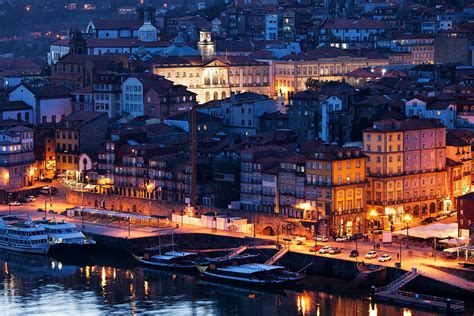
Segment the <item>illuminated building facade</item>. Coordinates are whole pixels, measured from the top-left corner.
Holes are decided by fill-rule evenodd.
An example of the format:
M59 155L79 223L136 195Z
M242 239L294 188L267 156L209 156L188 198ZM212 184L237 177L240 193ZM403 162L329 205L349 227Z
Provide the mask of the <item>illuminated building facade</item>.
M247 57L239 56L218 56L210 59L204 60L200 57L166 57L156 58L153 62L153 73L163 76L177 84L186 86L188 90L197 94L196 98L198 103L203 103L212 100L218 100L228 98L231 92L253 92L261 94L270 95L269 65L264 62L260 62Z
M272 61L272 84L271 89L272 95L280 95L286 98L293 93L306 90L306 83L309 78L323 82L328 81L340 81L347 78L347 74L357 69L372 66L378 66L389 65L389 59L379 56L356 56L336 48L325 48L319 48L298 54L289 55L279 60Z
M100 148L101 142L105 140L107 125L107 113L95 112L74 112L63 119L56 129L56 168L58 173L69 173L69 176L79 178L79 157L81 153L86 153L97 152Z
M1 173L0 188L5 191L17 191L23 187L30 186L33 184L34 166L33 137L34 133L32 129L24 126L17 126L0 132L0 139L3 139L0 143L0 171Z
M410 214L416 218L421 218L434 215L435 213L445 209L445 198L447 197L446 182L446 127L437 120L431 119L411 119L403 121L389 119L375 122L372 127L363 131L363 141L364 151L367 156L367 174L370 184L367 192L368 206L369 213L374 214L372 221L377 226L384 226L389 229L392 224L403 224L403 214Z

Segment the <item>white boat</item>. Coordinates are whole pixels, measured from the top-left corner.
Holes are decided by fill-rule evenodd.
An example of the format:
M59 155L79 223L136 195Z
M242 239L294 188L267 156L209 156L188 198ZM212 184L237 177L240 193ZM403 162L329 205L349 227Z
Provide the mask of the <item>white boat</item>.
M162 255L156 255L150 256L146 254L142 257L135 256L135 258L145 265L152 267L165 269L180 270L194 270L196 266L195 260L199 254L191 252L170 251Z
M75 224L63 221L57 221L55 219L51 220L42 220L36 221L37 224L45 229L45 231L48 237L48 242L52 245L64 244L69 245L88 245L95 244L95 241L86 238L84 234L79 230Z
M291 272L287 270L284 266L271 265L265 264L250 263L236 266L217 267L213 265L209 265L208 267L199 269L203 274L205 276L226 281L256 286L273 286L293 284L298 282L302 277L299 273Z
M44 228L37 225L30 220L18 221L11 224L6 224L3 218L0 218L0 249L2 249L19 252L38 254L47 254L49 250L48 238Z

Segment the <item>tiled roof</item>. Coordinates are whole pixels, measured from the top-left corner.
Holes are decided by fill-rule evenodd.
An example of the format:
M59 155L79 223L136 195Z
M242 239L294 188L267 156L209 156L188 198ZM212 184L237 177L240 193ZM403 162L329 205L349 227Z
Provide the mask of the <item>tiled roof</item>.
M389 29L390 27L385 23L380 21L370 20L364 20L356 19L352 20L339 18L341 19L330 19L326 20L321 29L380 29Z
M439 120L435 119L409 119L400 121L393 119L386 119L384 120L376 121L373 126L364 130L370 132L387 132L402 131L417 130L439 128L446 128Z
M32 110L32 107L26 104L25 102L21 101L2 101L4 102L0 102L0 111L7 111L14 110L12 111L23 110Z

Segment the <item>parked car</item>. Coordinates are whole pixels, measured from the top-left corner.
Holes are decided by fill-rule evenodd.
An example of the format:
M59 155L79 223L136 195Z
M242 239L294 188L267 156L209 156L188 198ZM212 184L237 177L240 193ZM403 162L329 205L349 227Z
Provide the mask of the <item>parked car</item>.
M382 229L373 229L372 232L372 234L382 234Z
M302 236L296 236L295 241L296 239L296 243L297 245L301 245L306 241L306 237Z
M43 212L45 211L41 208L39 208L38 207L37 212Z
M350 237L351 240L356 240L365 238L363 237L365 236L361 233L357 233Z
M59 213L53 210L49 210L49 212L47 213L52 214L57 214Z
M347 236L340 236L336 238L336 242L344 242L348 240Z
M18 201L12 201L8 203L8 205L13 206L19 206L22 204Z
M56 194L58 192L57 188L53 187L46 186L42 188L41 188L39 192L42 194L50 194L50 191L52 195Z
M458 215L457 214L457 210L454 210L448 213L449 218L450 217Z
M316 241L321 242L326 242L328 241L328 237L324 235L319 235L321 236L317 236L315 239Z
M382 254L378 259L379 262L386 262L391 260L392 259L390 254Z
M320 245L313 245L315 246L310 247L309 251L312 252L317 252L322 248L324 247Z
M36 201L36 200L35 196L31 195L30 195L26 197L27 202L32 202Z
M359 255L359 251L357 250L352 250L350 254L351 259L352 258L360 256Z
M52 179L46 177L41 179L40 178L40 182L51 183L52 181Z
M372 259L377 257L378 255L377 251L369 251L365 256L366 259Z
M341 253L341 249L337 247L331 247L331 249L327 252L330 254L336 254Z
M329 246L326 246L322 247L320 250L319 248L319 253L321 254L325 254L329 252L329 250L333 247Z
M447 214L438 214L440 215L436 216L435 220L438 221L439 221L443 220L447 218Z
M431 223L435 221L436 220L432 217L428 217L424 219L421 222L422 225L426 225Z

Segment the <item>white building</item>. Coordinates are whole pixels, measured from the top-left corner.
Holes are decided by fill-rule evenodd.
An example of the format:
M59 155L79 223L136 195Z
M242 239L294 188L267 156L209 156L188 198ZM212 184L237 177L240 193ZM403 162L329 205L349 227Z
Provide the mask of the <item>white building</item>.
M278 40L278 15L276 14L266 14L265 17L265 40L270 41L274 41Z
M320 43L325 43L331 46L346 48L351 44L365 43L364 44L370 43L376 44L378 40L382 39L389 27L388 25L381 21L370 20L348 19L338 18L336 19L327 19L323 24L320 30L319 39Z
M144 105L143 84L138 78L134 77L130 77L122 83L122 91L121 110L120 108L121 113L128 113L131 117L135 117L144 115Z
M408 117L415 117L437 119L449 129L455 128L456 106L454 100L446 100L439 96L431 99L421 95L418 95L405 103L405 115Z
M59 122L62 118L68 115L72 112L71 99L71 91L63 86L54 86L34 87L28 84L21 84L12 90L9 94L9 101L22 101L28 106L32 107L32 118L27 120L35 124L55 122Z

